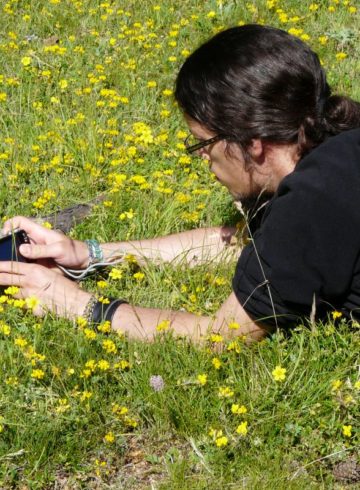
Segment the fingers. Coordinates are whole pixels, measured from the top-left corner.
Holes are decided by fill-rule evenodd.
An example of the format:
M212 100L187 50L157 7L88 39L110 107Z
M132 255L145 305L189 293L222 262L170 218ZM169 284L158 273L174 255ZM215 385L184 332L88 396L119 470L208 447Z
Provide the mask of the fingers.
M26 258L34 260L44 258L51 258L55 260L64 256L64 246L62 242L56 242L48 245L34 244L22 244L19 248L20 253Z
M47 228L37 223L31 219L20 216L15 216L4 223L2 232L5 234L11 233L16 228L24 230L28 235L31 240L36 243L42 243L44 244L50 242L58 241L63 235L56 231L47 229Z
M22 262L10 261L0 261L0 273L14 274L18 274L23 275L28 271L30 270L27 266L33 267L33 265Z
M0 275L0 286L6 286L4 287L10 286L14 286L21 287L24 279L23 275L21 275L6 273L1 272Z
M16 216L4 222L3 226L3 230L2 230L4 234L7 234L18 228L23 229L28 232L28 230L33 229L34 226L38 226L31 219L20 216Z

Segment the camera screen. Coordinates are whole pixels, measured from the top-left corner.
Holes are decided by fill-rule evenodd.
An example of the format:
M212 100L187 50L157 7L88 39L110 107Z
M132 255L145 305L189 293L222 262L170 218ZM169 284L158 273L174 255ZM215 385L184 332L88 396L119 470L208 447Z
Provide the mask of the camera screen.
M0 261L25 261L18 251L18 248L23 242L18 234L16 233L11 235L0 239Z

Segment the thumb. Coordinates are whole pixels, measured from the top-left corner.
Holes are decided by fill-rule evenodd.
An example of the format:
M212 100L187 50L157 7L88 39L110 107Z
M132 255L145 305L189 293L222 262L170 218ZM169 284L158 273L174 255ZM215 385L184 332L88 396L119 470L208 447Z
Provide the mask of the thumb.
M58 244L54 244L46 245L28 244L24 244L20 245L19 250L22 255L27 258L32 259L51 258L55 259L59 257L62 251L59 248Z

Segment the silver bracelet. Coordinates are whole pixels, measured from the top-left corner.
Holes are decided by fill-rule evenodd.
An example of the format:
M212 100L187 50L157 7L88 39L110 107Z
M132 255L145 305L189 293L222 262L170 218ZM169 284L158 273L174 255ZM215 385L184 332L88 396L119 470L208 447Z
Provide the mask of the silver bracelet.
M87 239L89 240L85 240L85 242L88 248L89 254L89 260L88 267L92 265L103 261L104 258L102 249L101 248L100 244L97 240L93 239Z

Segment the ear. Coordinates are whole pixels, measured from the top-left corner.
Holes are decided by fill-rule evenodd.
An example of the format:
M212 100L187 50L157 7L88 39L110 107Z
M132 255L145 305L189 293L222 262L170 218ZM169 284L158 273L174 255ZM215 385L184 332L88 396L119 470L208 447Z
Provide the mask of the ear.
M265 149L263 142L259 139L252 139L250 144L248 147L248 151L251 156L254 160L260 160L264 153Z

